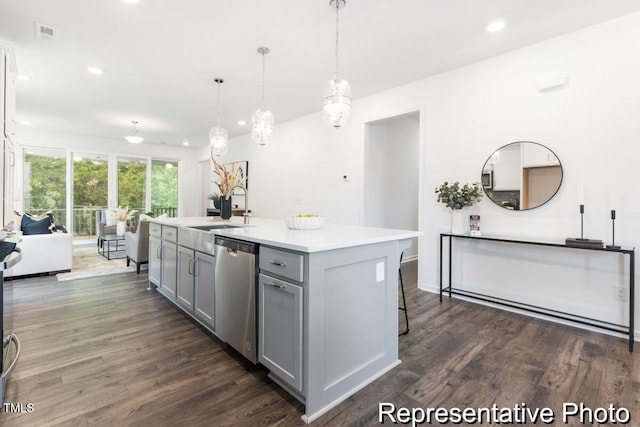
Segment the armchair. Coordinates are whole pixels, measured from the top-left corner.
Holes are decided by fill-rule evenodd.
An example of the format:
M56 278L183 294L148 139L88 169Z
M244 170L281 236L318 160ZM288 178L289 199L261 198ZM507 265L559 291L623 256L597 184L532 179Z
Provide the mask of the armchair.
M127 260L127 266L129 266L131 261L136 262L136 270L139 275L140 273L140 268L142 264L148 264L149 238L149 220L139 220L136 232L127 231L125 234L125 248Z

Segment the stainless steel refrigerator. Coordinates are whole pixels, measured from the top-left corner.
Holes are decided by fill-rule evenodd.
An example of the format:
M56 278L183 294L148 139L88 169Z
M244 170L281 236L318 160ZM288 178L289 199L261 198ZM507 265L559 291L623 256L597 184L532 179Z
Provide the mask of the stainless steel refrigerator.
M4 271L18 263L21 259L21 254L19 248L13 247L11 252L3 258L0 264L0 283L2 283L3 291L0 295L0 309L2 312L0 316L0 329L2 329L2 353L0 359L0 370L1 374L0 381L0 406L4 405L4 394L7 382L18 360L20 353L20 342L17 337L13 332L12 312L9 308L13 302L13 284L12 280L4 281Z

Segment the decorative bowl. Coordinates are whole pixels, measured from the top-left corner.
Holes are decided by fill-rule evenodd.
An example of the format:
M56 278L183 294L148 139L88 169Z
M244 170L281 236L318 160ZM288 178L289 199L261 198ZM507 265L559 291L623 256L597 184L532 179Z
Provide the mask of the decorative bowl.
M309 230L318 229L323 227L325 222L325 217L319 216L290 216L285 219L286 224L289 229L300 230Z

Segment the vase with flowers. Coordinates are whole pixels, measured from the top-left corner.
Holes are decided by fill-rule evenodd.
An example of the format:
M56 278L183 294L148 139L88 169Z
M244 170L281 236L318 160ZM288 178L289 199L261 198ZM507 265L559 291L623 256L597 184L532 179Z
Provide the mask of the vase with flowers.
M229 219L232 214L231 200L230 196L235 186L244 186L246 182L246 177L243 171L236 162L227 167L218 163L212 153L211 158L213 165L213 171L214 181L219 190L220 198L220 215L222 219Z
M452 210L451 223L451 234L464 234L464 218L462 214L462 209L473 205L481 200L483 196L482 190L479 183L466 184L462 185L458 182L451 183L445 182L434 190L437 195L437 201L444 204Z
M137 210L133 209L117 207L119 208L112 212L113 217L112 219L116 221L116 233L118 236L122 236L125 234L127 227L127 221L131 220L137 212Z

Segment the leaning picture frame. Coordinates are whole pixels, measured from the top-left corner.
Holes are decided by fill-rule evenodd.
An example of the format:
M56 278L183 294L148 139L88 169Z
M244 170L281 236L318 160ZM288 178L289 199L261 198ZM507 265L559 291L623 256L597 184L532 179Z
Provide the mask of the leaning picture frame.
M248 191L248 161L240 161L236 162L227 163L223 165L226 169L230 169L234 166L241 171L241 175L244 180L244 186ZM239 189L235 188L231 194L232 195L244 195L243 191Z

